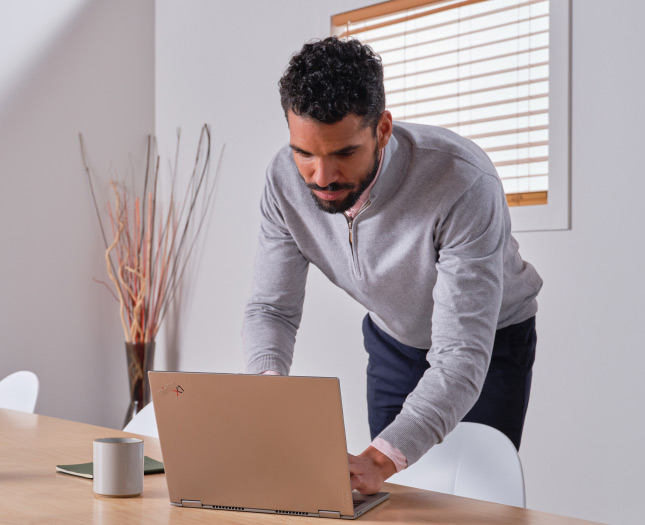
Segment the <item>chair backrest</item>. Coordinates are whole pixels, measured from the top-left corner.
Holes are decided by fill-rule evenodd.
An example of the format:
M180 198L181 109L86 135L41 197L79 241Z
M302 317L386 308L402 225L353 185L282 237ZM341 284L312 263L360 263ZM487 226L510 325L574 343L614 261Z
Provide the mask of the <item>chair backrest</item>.
M27 371L19 371L9 375L0 381L0 408L10 409L33 413L34 411L39 389L39 381L37 377L33 372Z
M388 479L388 482L519 507L525 507L525 490L523 473L520 459L512 442L501 431L482 424L462 422L447 436L441 444L435 446L415 464Z
M138 412L124 428L123 430L127 432L154 437L158 437L158 433L154 410L153 403L149 402L143 409Z

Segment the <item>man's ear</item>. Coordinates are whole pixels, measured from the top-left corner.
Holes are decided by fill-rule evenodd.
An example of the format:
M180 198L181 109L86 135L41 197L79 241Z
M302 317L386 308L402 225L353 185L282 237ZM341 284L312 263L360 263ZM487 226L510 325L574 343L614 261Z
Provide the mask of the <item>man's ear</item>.
M390 137L392 133L393 126L392 121L392 116L389 111L385 110L381 115L376 129L377 133L378 148L381 149L385 147L389 141Z

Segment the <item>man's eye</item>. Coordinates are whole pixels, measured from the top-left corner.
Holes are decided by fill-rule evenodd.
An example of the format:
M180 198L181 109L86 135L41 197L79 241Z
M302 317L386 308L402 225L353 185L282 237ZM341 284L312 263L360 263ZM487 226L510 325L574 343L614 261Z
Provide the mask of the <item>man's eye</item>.
M338 157L339 156L343 158L351 157L355 152L353 149L352 151L342 152L338 153Z

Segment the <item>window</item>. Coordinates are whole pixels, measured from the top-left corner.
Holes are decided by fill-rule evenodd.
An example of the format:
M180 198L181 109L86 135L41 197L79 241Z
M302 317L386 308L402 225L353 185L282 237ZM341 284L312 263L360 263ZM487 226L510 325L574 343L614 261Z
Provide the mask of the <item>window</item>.
M564 0L393 0L332 16L332 33L341 37L354 37L371 46L383 59L387 106L396 120L436 125L449 128L479 144L492 159L502 180L509 204L512 208L514 230L569 229L569 2Z

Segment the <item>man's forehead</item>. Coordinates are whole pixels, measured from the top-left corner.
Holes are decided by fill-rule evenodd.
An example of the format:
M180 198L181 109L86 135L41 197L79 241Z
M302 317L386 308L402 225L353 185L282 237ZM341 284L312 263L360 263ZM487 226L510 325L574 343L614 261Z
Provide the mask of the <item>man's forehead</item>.
M340 121L332 124L325 124L307 116L299 116L289 111L288 118L291 146L306 151L313 147L322 148L326 150L336 150L353 146L359 146L368 141L372 134L370 128L366 126L363 117L355 114L349 114Z

